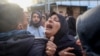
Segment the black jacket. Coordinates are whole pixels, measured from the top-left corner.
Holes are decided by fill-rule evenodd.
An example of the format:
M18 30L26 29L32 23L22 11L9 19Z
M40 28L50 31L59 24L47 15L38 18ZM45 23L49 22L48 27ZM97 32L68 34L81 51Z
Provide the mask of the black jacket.
M86 52L87 56L100 56L100 6L98 6L94 8L89 10L79 17L77 21L77 31L83 46L83 48Z
M72 16L68 16L67 19L69 30L69 34L75 36L76 36L76 21L74 17Z
M30 51L28 56L46 56L46 52L45 54L46 49L45 51L46 47L47 39L39 38L40 39L35 39L33 43L33 45L31 49L31 51Z
M71 52L75 54L77 56L82 56L81 49L78 45L75 44L75 40L74 37L70 37L68 34L68 26L67 22L64 17L58 14L54 13L52 13L51 16L55 14L58 16L61 26L61 27L58 31L54 36L55 37L54 42L57 46L57 50L55 56L59 56L58 53L62 50L68 47L73 47L76 48L72 51Z
M45 45L47 41L46 39L35 39L34 36L29 33L29 32L21 30L20 31L16 30L14 31L13 31L5 33L0 33L0 56L44 56L45 54L45 50L44 52L45 48Z

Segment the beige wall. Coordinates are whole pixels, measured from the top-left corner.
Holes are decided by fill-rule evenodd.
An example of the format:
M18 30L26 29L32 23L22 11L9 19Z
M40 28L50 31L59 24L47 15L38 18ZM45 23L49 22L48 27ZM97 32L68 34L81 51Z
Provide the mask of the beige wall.
M67 6L58 6L58 8L57 10L57 6L54 6L52 7L53 11L54 11L58 13L60 12L58 11L63 11L63 15L64 17L67 11ZM73 15L75 19L76 18L80 15L80 7L72 7L73 11ZM37 8L38 9L34 8L34 10L42 10L40 11L45 12L45 8L43 7L39 8L41 7Z
M53 11L54 11L58 13L60 12L58 11L62 11L63 12L63 16L65 16L66 10L67 7L65 7L59 6L57 10L57 7L53 7Z
M58 11L63 11L63 15L64 17L67 11L67 7L61 6L59 6L57 11L57 7L53 7L53 11L57 12L58 13L60 12ZM73 10L73 14L74 18L77 18L80 14L80 7L74 7L72 8Z

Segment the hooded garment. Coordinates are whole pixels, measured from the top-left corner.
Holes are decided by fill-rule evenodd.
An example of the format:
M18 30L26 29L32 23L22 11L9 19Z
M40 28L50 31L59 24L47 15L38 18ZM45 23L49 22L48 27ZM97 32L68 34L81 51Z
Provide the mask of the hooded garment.
M31 26L33 26L37 28L40 26L41 26L42 16L40 12L36 11L37 12L32 12L31 16L30 25ZM34 23L32 20L33 16L34 13L35 15L35 13L39 15L40 21L38 23Z
M47 41L47 39L43 38L33 38L35 37L28 32L29 31L19 30L15 30L13 31L2 33L0 33L0 56L45 56L46 54L45 55L45 50L46 46L45 48Z
M28 31L36 37L38 37L36 38L40 37L44 38L45 36L45 31L42 25L41 24L42 16L40 12L36 11L37 12L32 12L32 13L29 25L28 24L27 31ZM35 15L35 13L39 15L40 20L37 24L32 21L33 15L34 13Z
M2 33L0 33L0 56L27 56L28 53L33 44L34 40L34 36L32 35L30 35L30 33L26 31L22 30L18 31L19 30L15 30L13 31Z
M76 36L76 21L74 17L72 16L68 16L67 19L69 30L69 34L75 36Z
M82 43L83 48L86 52L87 56L100 56L100 6L98 6L94 8L89 10L79 17L78 16L77 25L77 32L79 36Z
M59 30L54 36L55 37L54 42L57 46L57 48L55 56L59 56L58 53L62 50L68 47L74 47L74 50L72 51L71 52L75 54L77 56L82 56L81 49L78 45L76 45L74 37L68 35L68 26L67 22L64 17L60 15L55 13L53 13L49 16L55 15L56 14L58 16L61 26L61 28Z

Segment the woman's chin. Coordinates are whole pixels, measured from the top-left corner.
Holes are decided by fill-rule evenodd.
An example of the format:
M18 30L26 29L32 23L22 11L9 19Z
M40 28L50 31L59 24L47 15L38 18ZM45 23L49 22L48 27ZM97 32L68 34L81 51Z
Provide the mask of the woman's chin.
M52 38L52 34L49 32L45 32L46 37L49 39L51 36Z

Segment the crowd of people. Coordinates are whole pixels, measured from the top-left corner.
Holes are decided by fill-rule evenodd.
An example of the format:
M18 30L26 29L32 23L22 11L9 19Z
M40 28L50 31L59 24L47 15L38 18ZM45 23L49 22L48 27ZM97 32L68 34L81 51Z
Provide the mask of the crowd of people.
M99 44L100 38L99 39L100 35L100 15L99 17L100 11L99 12L100 6L98 6L85 12L85 13L81 15L76 19L72 16L64 16L60 14L55 12L51 12L49 15L43 14L39 11L33 11L30 18L28 19L22 8L19 8L21 7L15 4L11 4L8 3L4 4L0 4L0 56L99 56L100 54L99 48L100 46L100 42Z

